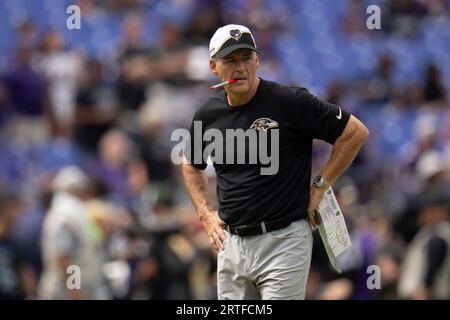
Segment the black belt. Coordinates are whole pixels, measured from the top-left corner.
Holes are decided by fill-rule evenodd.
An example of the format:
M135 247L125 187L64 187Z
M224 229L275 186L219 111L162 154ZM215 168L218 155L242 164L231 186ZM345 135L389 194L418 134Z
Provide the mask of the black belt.
M226 225L224 228L232 234L240 236L252 236L264 234L264 233L284 228L290 225L291 221L287 219L279 219L273 221L242 225L234 226L230 225Z

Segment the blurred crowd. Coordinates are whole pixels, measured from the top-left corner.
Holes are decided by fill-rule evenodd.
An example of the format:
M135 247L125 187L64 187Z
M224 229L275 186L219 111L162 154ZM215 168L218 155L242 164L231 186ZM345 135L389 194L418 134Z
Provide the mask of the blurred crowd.
M171 162L172 147L179 141L171 141L171 132L177 128L188 128L194 111L211 95L208 86L217 81L209 72L208 40L219 26L229 23L245 24L252 30L261 53L260 77L282 83L305 87L321 98L341 106L361 119L372 133L352 166L333 186L348 226L353 246L339 261L344 273L338 276L330 267L319 236L315 233L313 258L307 291L307 299L450 299L450 110L449 106L450 66L450 0L337 1L249 0L244 1L180 0L62 1L58 4L7 0L0 3L2 37L0 41L0 299L216 299L215 254L209 246L209 240L184 189L180 169ZM81 30L66 29L66 7L74 2L81 7ZM366 7L377 3L382 10L381 30L366 29ZM319 141L314 146L313 171L324 165L331 147ZM67 290L71 264L81 269L81 290ZM370 265L379 266L381 281L379 290L367 287ZM208 167L211 201L216 204L214 169Z

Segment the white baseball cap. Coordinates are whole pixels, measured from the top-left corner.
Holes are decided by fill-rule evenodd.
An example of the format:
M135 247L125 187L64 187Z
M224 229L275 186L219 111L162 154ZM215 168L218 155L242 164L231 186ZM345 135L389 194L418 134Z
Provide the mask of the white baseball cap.
M82 189L86 188L89 184L89 178L79 167L71 165L60 169L54 178L52 182L52 189L55 191L68 191L74 189Z
M232 52L238 49L245 48L250 49L254 51L259 53L257 49L255 41L252 34L248 28L244 26L234 24L230 24L217 29L210 41L209 47L210 57L216 56L217 57L222 58L226 56Z
M424 181L428 180L435 175L445 170L443 158L441 154L437 151L428 151L422 154L419 158L416 165L416 170L418 177Z

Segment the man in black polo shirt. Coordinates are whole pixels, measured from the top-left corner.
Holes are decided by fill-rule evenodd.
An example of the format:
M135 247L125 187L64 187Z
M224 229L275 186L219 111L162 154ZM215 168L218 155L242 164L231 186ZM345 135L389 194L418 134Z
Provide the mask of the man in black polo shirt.
M368 136L368 130L360 121L339 107L319 100L304 88L288 87L258 78L255 73L259 65L259 55L253 36L248 28L238 25L227 25L217 30L210 42L210 65L212 72L225 82L225 89L210 99L196 111L191 128L190 138L186 144L183 171L187 190L210 238L211 246L218 251L218 299L304 299L312 252L312 235L311 226L315 227L319 222L315 213L326 189L334 182L351 163ZM313 139L322 139L334 145L329 160L310 186L312 146ZM219 211L213 210L207 200L207 182L204 171L209 155L217 173L217 191Z

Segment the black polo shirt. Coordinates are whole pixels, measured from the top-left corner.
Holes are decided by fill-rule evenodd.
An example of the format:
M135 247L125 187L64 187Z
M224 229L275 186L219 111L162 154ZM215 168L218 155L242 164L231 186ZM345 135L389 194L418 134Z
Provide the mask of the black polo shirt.
M184 155L196 168L204 170L207 165L202 156L204 149L216 139L205 142L201 137L210 129L218 129L223 135L224 151L230 140L226 138L226 129L256 130L267 134L268 158L276 156L271 147L275 136L269 131L278 130L278 150L279 162L276 174L261 174L261 168L271 167L258 156L257 162L250 161L249 150L256 145L245 139L245 151L234 143L234 163L226 163L226 150L222 158L216 158L216 152L212 152L211 157L217 176L217 191L220 218L228 224L237 225L287 218L294 220L307 217L311 176L312 150L312 139L321 139L333 144L343 131L351 115L337 106L320 100L303 88L285 86L261 79L255 96L245 105L234 107L228 105L225 90L221 91L209 100L195 112L190 132L191 137L186 144ZM194 135L194 121L201 121L201 134ZM236 163L238 152L245 152L245 163ZM193 146L197 141L198 147ZM216 159L223 159L222 163ZM198 157L194 158L196 152Z

